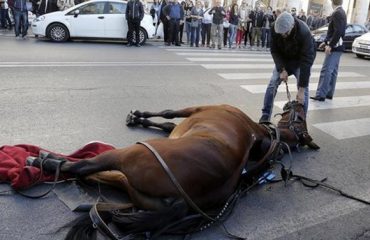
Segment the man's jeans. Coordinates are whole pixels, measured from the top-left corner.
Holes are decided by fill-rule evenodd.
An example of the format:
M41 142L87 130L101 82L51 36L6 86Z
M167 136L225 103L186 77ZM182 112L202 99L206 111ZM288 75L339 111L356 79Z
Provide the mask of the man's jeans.
M282 81L280 78L280 74L275 67L273 71L273 75L272 76L269 84L267 87L266 92L264 98L264 105L262 111L262 116L267 116L269 121L270 121L271 115L272 112L274 99L276 95L277 91L278 88ZM307 115L309 92L308 87L306 87L304 91L304 110ZM300 71L299 67L298 69L297 68L293 73L293 75L297 78L295 79L299 79Z
M28 12L26 11L22 11L14 10L14 14L15 14L14 18L15 22L15 34L17 37L21 33L23 37L27 35L28 25Z
M265 47L265 45L268 49L270 46L270 29L264 28L262 28L262 35L261 39L262 43L262 47Z
M330 54L331 55L326 55L321 71L318 85L316 93L316 97L322 98L326 98L327 97L332 98L334 94L337 77L340 58L343 52L339 51L335 51Z
M237 25L230 24L229 27L229 40L228 38L229 44L229 48L231 48L235 40L236 35Z
M221 47L223 43L223 24L216 24L212 23L211 32L212 43L212 47L215 47L216 42L219 48L220 47Z

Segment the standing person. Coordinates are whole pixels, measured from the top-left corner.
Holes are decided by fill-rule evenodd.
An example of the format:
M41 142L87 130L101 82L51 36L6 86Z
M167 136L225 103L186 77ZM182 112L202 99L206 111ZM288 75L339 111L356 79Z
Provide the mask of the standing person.
M14 10L15 32L15 36L18 40L20 38L20 34L23 39L27 39L26 38L28 27L28 13L26 4L26 0L15 0L14 3Z
M229 21L230 25L229 26L229 48L232 48L234 42L236 37L236 33L239 21L239 17L238 15L239 11L238 7L237 0L233 0L233 1L230 8Z
M130 0L127 4L125 17L127 21L128 27L127 40L128 38L128 46L130 46L134 45L133 40L134 42L134 31L135 33L135 43L136 47L140 47L140 23L144 16L144 9L143 5L140 0Z
M243 0L239 9L238 15L239 19L237 31L236 38L236 45L239 49L241 44L242 39L244 39L245 29L245 28L247 21L247 17L249 13L248 10L246 3L246 0Z
M255 16L254 14L254 19L252 18L254 22L252 32L253 30L252 37L252 41L253 45L252 45L253 47L254 43L257 43L257 50L260 50L260 44L261 40L263 23L264 17L264 13L262 9L258 7L258 9L256 6Z
M180 44L184 44L183 39L183 35L185 23L184 18L183 21L180 21L179 32L179 40ZM180 3L184 10L186 4L186 3L187 2L183 1Z
M211 8L209 8L209 2L207 1L205 1L203 11L202 28L201 32L202 40L202 47L207 46L205 47L209 47L210 45L211 30L212 22L212 15L209 14L209 10L210 12Z
M311 70L316 54L315 43L308 26L303 22L294 18L289 12L283 12L277 18L271 31L271 52L275 65L270 82L268 84L264 98L264 104L262 110L262 115L259 122L269 122L270 120L274 100L278 87L282 81L287 82L288 80L288 76L293 75L296 77L297 81L298 92L296 98L298 102L304 105L305 112L307 115L308 103L308 87Z
M165 14L164 15L164 10L167 5L167 0L162 0L161 5L159 18L163 26L163 32L164 44L167 44L168 40L169 23L167 18Z
M302 8L297 18L305 22L307 22L307 18L303 9Z
M226 15L226 11L225 10L221 5L221 0L216 0L216 5L208 13L213 15L211 31L212 39L212 43L211 48L215 48L216 42L219 50L223 47L221 47L223 42L223 19L224 19Z
M194 6L193 2L190 0L186 0L185 7L184 5L185 21L185 28L187 40L187 44L190 44L191 36L191 19L192 21L191 15L191 11Z
M6 28L8 28L10 31L12 28L12 24L9 15L9 7L7 1L8 0L3 0L3 2L0 2L1 3L0 5L1 23L1 27L5 29Z
M325 101L325 99L332 99L334 94L337 77L340 58L344 50L343 39L345 34L346 24L346 15L344 10L342 7L343 0L332 0L332 6L334 10L331 16L330 21L328 28L327 36L322 44L318 47L325 50L325 58L320 74L319 82L315 96L310 99L321 101Z
M57 5L60 11L63 11L72 7L75 5L74 2L74 0L57 0Z
M184 17L184 11L181 5L182 4L179 4L177 0L170 0L169 3L163 10L164 15L165 15L169 22L169 26L168 39L167 45L170 47L171 43L175 43L175 46L181 46L180 42L179 41L179 26L182 21Z
M197 47L199 47L200 34L201 24L203 16L203 14L202 3L199 1L201 0L197 0L196 4L191 11L191 35L191 42L190 47L193 47L194 45Z
M265 48L266 51L270 46L271 27L274 20L274 18L272 14L272 8L270 7L268 7L266 12L263 18L263 22L262 29L261 33L262 33L261 39L262 43L262 48Z

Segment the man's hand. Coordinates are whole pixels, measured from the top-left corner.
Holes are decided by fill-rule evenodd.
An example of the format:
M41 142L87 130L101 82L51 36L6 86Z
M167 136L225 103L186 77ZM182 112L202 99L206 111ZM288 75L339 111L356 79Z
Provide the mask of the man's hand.
M280 79L285 82L289 81L288 80L288 74L286 70L285 69L281 71L280 75Z
M318 48L322 50L324 50L326 44L324 43L326 42L322 42L319 46Z
M170 20L170 16L166 16L167 19Z
M304 92L305 88L301 87L299 87L298 90L297 94L296 99L299 103L304 104Z
M332 54L331 53L331 47L327 45L326 47L325 45L325 53L328 55Z

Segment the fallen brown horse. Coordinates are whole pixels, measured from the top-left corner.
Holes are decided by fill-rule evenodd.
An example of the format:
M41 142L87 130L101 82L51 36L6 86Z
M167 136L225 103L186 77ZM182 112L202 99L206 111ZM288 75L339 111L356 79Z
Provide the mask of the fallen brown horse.
M149 232L153 235L159 232L182 232L176 228L176 222L183 226L194 216L205 218L207 222L214 221L219 213L217 209L225 208L225 204L237 189L243 169L247 166L253 166L247 169L247 175L253 176L257 174L276 152L276 143L279 139L291 146L299 145L307 145L313 148L318 148L313 142L307 131L302 105L295 102L289 102L276 129L267 125L257 124L237 108L227 105L191 107L176 111L168 110L156 113L148 112L132 111L127 118L127 125L132 126L139 125L159 128L170 133L168 138L153 139L124 148L106 152L93 158L80 161L76 163L70 162L63 159L48 159L41 161L37 159L28 164L42 168L46 171L55 172L59 165L61 173L66 173L81 177L88 181L92 181L111 185L127 192L133 204L98 204L86 219L80 219L78 224L74 225L67 238L72 239L92 239L94 226L113 239L120 239L104 222L113 222L125 235L145 232ZM178 118L186 118L177 125L169 122L163 123L155 123L149 120L150 117L162 117L167 119Z

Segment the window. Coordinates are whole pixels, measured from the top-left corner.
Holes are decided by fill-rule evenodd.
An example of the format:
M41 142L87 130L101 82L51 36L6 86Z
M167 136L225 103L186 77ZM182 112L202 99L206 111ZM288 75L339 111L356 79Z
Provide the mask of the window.
M104 12L104 8L105 2L95 2L97 3L93 3L85 5L80 8L79 7L80 14L84 15L89 14L103 14Z
M354 30L353 29L352 25L347 25L345 32L345 34L353 33Z
M108 4L108 13L111 14L125 14L126 8L126 4L122 3L110 2Z
M360 33L364 32L362 28L363 27L361 27L357 25L353 25L354 32Z

